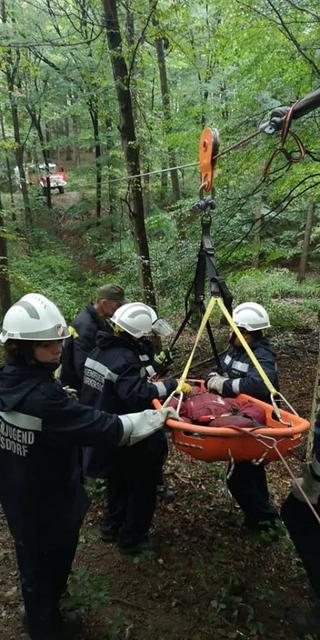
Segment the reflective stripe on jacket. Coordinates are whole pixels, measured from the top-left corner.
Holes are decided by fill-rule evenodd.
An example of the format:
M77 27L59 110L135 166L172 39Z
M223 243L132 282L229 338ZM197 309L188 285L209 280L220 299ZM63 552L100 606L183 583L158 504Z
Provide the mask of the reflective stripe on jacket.
M229 349L220 355L220 359L223 371L228 379L223 385L223 395L227 397L234 397L240 393L244 393L266 402L270 402L270 394L264 382L243 347L238 348L230 345ZM261 338L250 343L250 347L268 377L275 388L279 390L279 385L277 371L276 356L266 337ZM209 374L209 378L213 374Z
M18 543L31 543L43 548L64 546L74 536L81 523L87 507L87 499L81 483L80 445L95 445L108 450L116 448L123 435L123 428L118 416L103 413L69 398L58 382L53 379L51 370L41 365L19 366L7 364L0 372L0 498L12 535Z

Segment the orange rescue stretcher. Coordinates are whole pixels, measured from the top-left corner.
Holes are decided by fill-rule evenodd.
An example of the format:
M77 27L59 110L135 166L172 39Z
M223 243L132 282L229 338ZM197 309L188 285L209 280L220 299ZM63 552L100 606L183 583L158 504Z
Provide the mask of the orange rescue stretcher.
M222 427L202 426L198 424L192 424L178 420L169 419L165 425L171 429L171 438L176 448L194 458L208 462L232 460L236 462L245 461L261 462L279 459L279 451L282 456L286 456L301 443L303 433L309 429L310 422L294 413L281 409L279 410L280 420L276 415L273 406L245 394L240 394L234 399L239 400L249 400L263 409L266 417L265 425L256 427ZM154 399L153 404L156 409L162 408L159 400ZM198 385L204 390L204 381L197 381ZM232 424L232 415L229 420Z

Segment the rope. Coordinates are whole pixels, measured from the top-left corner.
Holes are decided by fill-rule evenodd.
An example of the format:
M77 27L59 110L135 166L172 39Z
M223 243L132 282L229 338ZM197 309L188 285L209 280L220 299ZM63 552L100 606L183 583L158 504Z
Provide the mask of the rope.
M285 165L279 169L284 169L288 167L292 164L301 162L304 158L307 152L305 147L298 135L293 132L286 131L284 139L281 136L281 146L277 147L272 153L264 168L263 173L262 182L266 180L267 177L270 173L270 169L272 165L275 158L280 154L284 155L287 161ZM286 139L288 134L293 138L297 146L298 150L298 155L294 156L295 151L289 151L284 147L284 143Z
M216 161L219 158L233 150L237 149L262 133L262 131L261 130L257 130L257 131L244 138L238 142L228 147L217 154L212 158L212 162Z
M274 447L279 457L283 463L287 470L296 487L297 487L303 498L306 503L316 519L319 525L320 525L320 518L317 512L311 502L294 475L284 457L278 449L275 443Z
M121 176L123 177L115 178L108 181L111 183L118 182L120 181L127 180L127 181L152 175L159 174L172 171L172 170L192 167L200 165L198 161L194 162L175 166L163 169L154 170L149 172L145 172L133 175Z
M274 442L272 446L268 447L267 443L263 442L260 438L268 438L268 436L258 436L252 433L247 434L250 435L259 441L263 445L270 449L273 448L276 452L280 459L283 463L286 469L294 484L298 489L306 503L316 519L320 526L320 517L302 487L299 483L291 470L289 465L280 451L277 446L277 442L274 438L270 437Z
M280 459L283 463L287 471L293 482L298 489L306 503L316 519L320 526L320 517L309 499L307 495L299 483L291 470L289 465L280 451L277 445L280 441L276 441L275 437L262 435L257 435L251 431L246 431L245 435L249 435L258 441L267 449L274 449ZM272 440L272 445L268 445L267 440ZM241 428L233 426L236 431L241 430ZM262 457L259 459L262 460Z
M168 168L155 170L132 175L128 175L112 179L108 181L112 183L126 180L129 181L134 179L163 173L172 171L172 170L199 166L199 161L180 165L173 166ZM262 133L260 129L223 150L219 153L212 157L212 163L229 152L238 148L245 144Z
M236 325L226 307L221 297L211 297L204 314L196 336L195 342L182 374L179 380L177 388L168 396L163 406L168 404L174 395L180 394L177 410L179 411L182 400L182 388L188 377L189 372L195 352L205 327L216 303L217 303L231 328L238 338L248 355L270 393L271 401L275 413L279 421L283 423L279 406L275 402L275 396L281 399L290 409L293 414L298 415L292 406L280 392L276 390L239 329Z

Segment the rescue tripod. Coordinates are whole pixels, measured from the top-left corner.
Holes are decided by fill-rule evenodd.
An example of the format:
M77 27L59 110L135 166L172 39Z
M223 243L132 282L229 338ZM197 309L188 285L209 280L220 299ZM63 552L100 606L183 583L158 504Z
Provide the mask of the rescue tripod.
M276 416L280 420L280 410L275 400L275 396L284 400L291 410L296 413L283 396L275 389L232 317L232 295L224 281L218 274L214 254L214 250L210 235L210 228L212 220L211 212L215 207L215 202L212 190L213 186L214 170L219 150L219 138L217 129L205 128L200 136L199 153L200 175L201 180L200 193L200 199L194 207L202 212L202 234L195 277L186 297L186 315L169 347L171 350L178 339L187 323L195 312L201 315L201 320L196 337L195 342L176 389L165 401L164 406L169 403L172 397L179 393L178 412L179 412L183 397L182 389L183 383L187 380L194 354L203 332L206 327L215 358L218 372L222 375L223 371L209 321L213 308L217 304L232 331L237 337L270 392L270 398ZM209 277L211 297L206 307L204 303L205 291L205 283L206 273ZM203 198L203 191L211 192L211 197ZM194 290L194 298L190 306L189 301L192 290Z
M200 136L199 154L201 186L199 191L200 199L194 204L193 209L201 213L201 226L202 232L196 267L195 276L185 298L185 306L186 314L178 330L169 347L171 351L188 323L194 318L203 319L206 313L205 301L205 289L206 277L208 277L210 285L210 297L222 300L227 310L232 314L232 295L223 279L218 272L214 252L214 248L210 232L212 220L212 212L216 207L213 188L213 179L215 163L215 158L219 150L219 138L217 129L205 128ZM214 355L218 371L222 373L221 363L215 342L212 329L208 318L205 324L212 351ZM204 191L212 193L207 197L202 196ZM193 291L193 301L189 301Z

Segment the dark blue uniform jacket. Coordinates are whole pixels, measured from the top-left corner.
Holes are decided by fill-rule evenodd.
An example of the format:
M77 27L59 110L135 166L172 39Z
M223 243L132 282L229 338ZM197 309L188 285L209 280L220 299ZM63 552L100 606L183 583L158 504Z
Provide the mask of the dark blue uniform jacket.
M143 340L137 341L123 334L117 336L102 332L97 333L97 348L91 352L85 363L83 383L81 393L81 402L112 413L125 414L144 410L152 407L152 399L165 399L177 386L176 380L153 381L148 378L154 375L152 342ZM94 477L104 477L107 473L108 460L104 453L97 449L84 451L84 473ZM154 440L163 436L156 434Z
M223 395L227 397L234 397L240 393L244 393L268 403L270 402L270 393L258 372L243 347L238 348L231 345L227 350L220 355L220 358L223 371L230 379L225 382L223 386ZM279 386L277 373L276 356L267 338L261 338L250 343L250 347L274 387L279 391Z
M317 409L315 420L314 431L313 452L317 459L319 463L320 461L320 404Z
M67 397L60 384L52 378L52 370L42 365L17 366L8 364L0 370L0 498L12 535L17 543L37 545L42 548L58 547L67 544L69 539L73 539L81 523L87 507L87 499L80 481L79 445L96 445L102 448L115 450L123 435L122 423L116 415L111 416L89 407L82 406L78 402Z
M71 333L71 338L66 341L63 349L61 373L60 377L62 385L67 385L80 391L82 381L85 361L88 355L96 347L96 339L98 331L109 331L113 333L111 326L97 315L96 311L93 304L88 304L76 317L70 325L75 331Z

